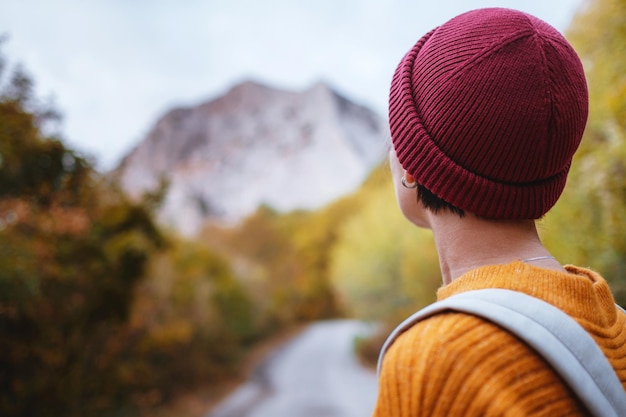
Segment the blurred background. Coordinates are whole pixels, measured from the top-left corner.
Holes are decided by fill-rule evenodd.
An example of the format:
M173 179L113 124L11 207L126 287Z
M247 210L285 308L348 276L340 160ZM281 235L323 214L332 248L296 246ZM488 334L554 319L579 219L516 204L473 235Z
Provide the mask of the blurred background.
M380 323L381 333L356 343L358 355L371 365L389 328L414 311L433 301L441 282L431 233L408 226L397 209L385 156L389 141L385 117L388 85L399 58L427 31L466 10L495 5L488 1L443 0L429 5L400 1L199 1L91 1L0 0L0 357L0 416L199 416L245 374L249 358L260 349L311 322L341 318ZM545 20L564 33L583 59L590 90L590 120L561 201L539 224L544 242L561 262L591 267L607 277L620 305L626 301L626 0L569 0L556 3L509 0L496 5L521 9Z

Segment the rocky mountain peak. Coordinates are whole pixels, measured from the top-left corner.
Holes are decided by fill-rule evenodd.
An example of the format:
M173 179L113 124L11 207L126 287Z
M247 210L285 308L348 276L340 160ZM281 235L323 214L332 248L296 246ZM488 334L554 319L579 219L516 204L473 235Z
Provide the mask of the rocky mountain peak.
M115 173L122 187L133 197L158 187L162 177L169 181L169 187L159 216L161 221L187 235L193 235L205 221L236 223L263 204L280 211L299 209L316 209L356 189L370 172L383 158L388 136L387 124L374 112L343 97L326 84L320 82L301 92L278 89L253 81L246 81L235 86L222 96L193 107L171 109L157 121L147 136L122 162Z

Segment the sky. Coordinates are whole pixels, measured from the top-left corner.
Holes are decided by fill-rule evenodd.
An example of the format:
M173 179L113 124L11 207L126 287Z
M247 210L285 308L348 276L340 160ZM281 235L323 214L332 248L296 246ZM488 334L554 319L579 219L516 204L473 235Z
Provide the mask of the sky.
M135 0L0 0L0 33L8 38L0 47L11 65L20 64L34 78L36 94L43 100L51 101L63 115L61 127L62 136L68 146L93 159L102 172L111 169L147 135L158 118L173 107L193 106L218 97L243 80L254 80L278 88L301 91L319 81L324 81L349 98L385 116L389 82L399 60L424 33L463 12L481 7L508 7L531 13L564 32L583 0L434 0Z

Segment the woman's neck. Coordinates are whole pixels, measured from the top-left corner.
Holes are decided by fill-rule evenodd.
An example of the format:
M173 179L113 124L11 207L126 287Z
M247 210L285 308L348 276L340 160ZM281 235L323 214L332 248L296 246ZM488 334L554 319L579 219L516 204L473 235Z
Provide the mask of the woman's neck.
M530 220L510 221L499 221L480 219L468 213L461 218L449 212L430 215L430 223L432 228L439 257L441 272L444 285L448 284L458 277L471 270L481 266L493 264L504 264L517 260L527 260L538 266L561 271L565 271L559 262L553 258L540 241L534 221ZM530 260L538 257L542 259Z

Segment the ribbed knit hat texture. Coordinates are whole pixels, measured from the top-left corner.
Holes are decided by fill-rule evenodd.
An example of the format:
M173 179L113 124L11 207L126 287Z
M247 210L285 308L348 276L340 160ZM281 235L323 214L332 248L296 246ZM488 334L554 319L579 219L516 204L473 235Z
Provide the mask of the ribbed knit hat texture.
M536 17L514 10L499 8L490 8L471 11L457 16L423 36L402 59L393 77L389 102L389 122L394 149L403 168L425 187L443 200L478 216L494 219L537 219L544 215L556 202L563 190L573 155L578 147L586 124L588 109L587 85L579 57L563 36L555 29Z

